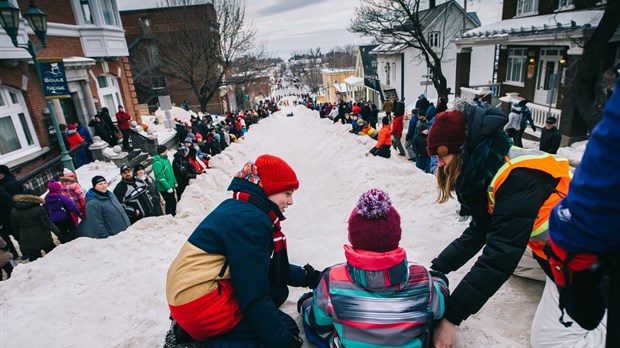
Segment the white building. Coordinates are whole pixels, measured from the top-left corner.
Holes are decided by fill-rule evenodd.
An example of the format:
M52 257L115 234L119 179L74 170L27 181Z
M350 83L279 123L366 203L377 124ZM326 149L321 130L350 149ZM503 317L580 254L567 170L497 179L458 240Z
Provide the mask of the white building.
M370 52L377 56L377 72L385 97L405 97L407 102L412 102L421 94L425 94L430 99L436 99L438 95L430 80L430 73L423 55L420 50L399 44L381 44ZM480 26L480 21L475 13L467 13L456 1L452 0L419 12L420 22L428 42L442 59L442 72L452 93L454 93L456 76L456 60L457 54L456 45L452 42L462 31L472 29ZM488 84L491 80L493 71L494 51L490 48L483 48L474 50L471 61L475 60L477 73L472 83Z

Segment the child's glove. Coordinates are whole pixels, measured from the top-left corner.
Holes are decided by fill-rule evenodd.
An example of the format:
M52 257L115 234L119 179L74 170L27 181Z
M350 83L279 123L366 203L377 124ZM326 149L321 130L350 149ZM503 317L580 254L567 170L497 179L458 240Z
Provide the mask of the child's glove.
M309 288L314 289L316 288L320 280L321 276L321 272L314 269L310 264L306 264L303 268L305 271L305 286Z
M297 302L297 310L300 315L302 313L303 303L307 300L313 298L313 292L311 291L302 295Z
M173 193L173 189L171 188L167 190L167 193Z
M534 133L535 131L536 133L536 129L535 125L531 125L531 127Z

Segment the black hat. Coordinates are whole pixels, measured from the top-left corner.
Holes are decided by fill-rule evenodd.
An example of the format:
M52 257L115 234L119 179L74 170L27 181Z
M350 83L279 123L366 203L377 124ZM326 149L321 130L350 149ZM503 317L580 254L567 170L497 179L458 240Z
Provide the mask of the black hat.
M167 151L167 147L164 145L158 145L157 148L157 153L160 154L165 153L163 152Z
M546 123L555 124L557 121L556 117L552 116L549 116L548 118L547 116Z
M385 125L389 125L390 123L390 121L389 116L384 116L382 119L382 124Z
M139 163L135 165L133 171L134 169L134 173L140 170L144 170L145 168L143 164Z
M0 174L8 175L10 172L8 166L4 165L0 165Z
M128 165L124 165L120 168L120 172L121 174L126 171L131 171L131 169Z
M106 181L105 177L104 177L100 175L97 175L93 177L91 181L92 182L92 186L95 187L98 183Z

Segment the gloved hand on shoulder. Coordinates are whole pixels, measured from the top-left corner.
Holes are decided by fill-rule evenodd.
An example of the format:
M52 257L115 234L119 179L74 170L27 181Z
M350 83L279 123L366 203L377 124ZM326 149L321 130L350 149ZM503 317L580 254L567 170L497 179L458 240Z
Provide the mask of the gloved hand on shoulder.
M430 275L434 278L438 278L444 281L447 287L448 286L449 288L449 281L445 274L442 272L437 270L431 269L429 271Z
M314 289L317 287L319 282L321 278L321 272L314 269L310 264L306 264L303 268L305 271L305 286L309 288Z
M536 126L535 125L531 125L531 127L534 133L535 131L536 133Z

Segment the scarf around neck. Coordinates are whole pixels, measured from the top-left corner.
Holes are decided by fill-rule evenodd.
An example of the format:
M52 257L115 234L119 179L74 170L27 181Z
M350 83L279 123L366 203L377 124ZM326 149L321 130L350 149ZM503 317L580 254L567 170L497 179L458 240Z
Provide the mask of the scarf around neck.
M456 195L461 206L458 214L462 217L472 216L477 219L486 212L487 198L487 189L498 170L505 162L505 157L513 143L506 133L499 130L483 138L478 142L470 153L463 152L463 169L461 174L457 181Z
M278 213L263 200L248 193L240 191L233 191L233 199L246 202L255 206L266 214L272 222L272 227L273 249L269 272L269 278L272 285L286 285L288 279L290 268L287 252L287 246L286 237L281 229L280 222L286 218L278 211Z

